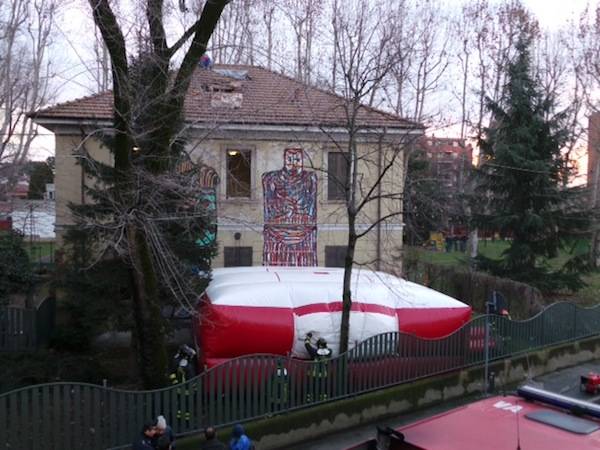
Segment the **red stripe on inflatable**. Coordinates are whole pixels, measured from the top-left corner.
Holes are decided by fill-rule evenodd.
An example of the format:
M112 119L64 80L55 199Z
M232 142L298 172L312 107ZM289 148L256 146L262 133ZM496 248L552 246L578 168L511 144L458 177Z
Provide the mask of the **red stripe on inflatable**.
M454 332L471 319L471 308L466 306L461 308L401 308L397 310L400 330L403 332L416 335L423 338L439 338L444 337Z
M285 355L289 352L293 345L294 335L294 328L293 315L290 308L262 307L249 307L214 305L206 304L203 309L203 315L198 331L203 353L203 359L216 358L230 358L253 353L267 353Z
M201 313L202 320L197 329L202 355L202 362L211 366L217 362L243 355L255 353L264 353L287 355L293 347L295 330L294 313L300 316L318 313L339 313L342 309L342 302L312 304L293 309L274 307L213 305L205 300ZM440 338L450 334L467 322L471 316L471 308L467 306L455 308L400 308L396 310L385 306L354 302L351 311L381 314L398 318L399 327L402 332L413 334L425 338ZM378 330L384 332L390 330Z
M294 308L293 310L296 315L301 316L318 313L322 313L341 312L343 307L343 302L332 302L330 303L314 303ZM351 311L381 314L391 316L396 316L396 309L382 305L356 302L352 301Z

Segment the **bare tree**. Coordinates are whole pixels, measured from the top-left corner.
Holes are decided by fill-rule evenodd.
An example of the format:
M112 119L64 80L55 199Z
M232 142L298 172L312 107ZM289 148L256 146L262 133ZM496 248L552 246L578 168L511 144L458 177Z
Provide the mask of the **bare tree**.
M585 120L586 106L586 92L585 87L588 83L583 55L579 46L578 38L572 31L576 25L572 23L567 23L566 28L540 34L536 52L535 71L543 91L550 98L554 99L557 105L564 112L565 116L563 127L569 133L563 150L564 156L564 163L562 180L565 188L572 182L577 171L575 155L587 131Z
M295 75L298 80L306 83L310 83L312 78L313 62L313 42L316 36L317 38L318 22L322 12L322 2L315 0L284 0L280 6L281 10L290 23L294 32L295 56Z
M417 121L423 120L427 98L440 87L439 83L449 64L448 54L449 32L447 24L434 4L426 1L415 16L418 21L415 32L419 37L416 44L415 53L417 61L415 67L413 86L414 92L413 111L410 117Z
M394 46L388 44L392 41L395 28L386 23L387 18L385 10L379 8L380 4L369 4L365 2L347 2L334 21L336 35L336 64L346 117L345 129L342 137L327 133L331 143L343 157L347 168L342 179L329 172L329 182L337 184L343 190L344 208L348 224L348 237L343 286L343 306L340 333L340 354L348 350L349 321L352 302L351 281L357 242L373 231L379 234L383 224L392 222L402 214L401 207L403 152L406 145L407 135L390 137L385 132L370 130L364 127L360 118L373 96L398 62L399 55ZM360 219L369 224L364 230L357 227ZM381 260L373 261L378 267Z
M260 6L262 10L262 18L265 29L266 41L266 49L267 67L272 70L273 60L273 45L274 35L273 22L275 15L276 8L273 2L269 0L262 0Z
M464 4L453 23L453 31L456 37L459 42L454 42L457 47L456 57L459 63L461 81L461 85L457 87L458 91L458 97L460 104L460 138L465 139L467 135L467 130L470 119L469 102L473 88L471 84L472 74L472 67L477 51L481 49L476 46L481 45L481 35L482 33L480 17L488 4L481 2L472 2Z
M99 93L107 90L111 87L109 55L106 46L98 34L98 31L95 27L95 36L93 48L93 52L95 59L95 66L96 72L95 76L96 84L96 88Z
M524 6L520 0L511 0L500 4L491 11L492 17L496 17L490 32L486 37L486 42L480 42L481 50L480 67L487 66L489 70L480 72L480 81L483 88L480 94L480 115L477 122L477 132L479 137L481 127L490 119L486 114L485 104L488 98L496 103L503 94L506 81L506 68L515 55L515 44L519 36L524 34L530 36L534 43L539 37L540 30L538 22Z
M217 63L228 64L253 64L255 57L255 36L258 30L258 21L255 15L258 5L257 0L241 0L236 3L236 7L225 10L215 30L211 43L211 51L214 58Z
M37 134L37 126L25 116L29 112L40 108L50 100L51 95L49 84L52 73L52 67L48 58L48 49L52 43L54 17L58 4L56 0L11 0L0 3L0 163L13 163L18 166L27 159L32 142Z
M132 309L135 325L134 335L138 350L138 367L145 386L154 387L164 385L167 363L163 326L160 311L159 285L161 281L160 276L161 255L148 230L153 219L152 212L144 210L148 202L144 197L144 191L135 188L140 168L157 177L166 172L180 153L181 143L178 138L183 125L183 104L193 74L228 0L207 0L201 12L190 27L169 44L165 28L166 6L163 0L149 0L140 6L146 21L143 36L148 44L141 49L125 40L123 29L108 0L88 0L95 21L110 56L111 64L114 105L113 137L111 147L114 157L114 177L112 181L115 204L128 206L122 239L126 248L132 283Z
M441 91L449 63L449 42L450 37L449 22L439 2L432 0L416 4L406 1L397 2L386 11L390 23L393 27L392 42L398 60L390 75L392 83L387 89L389 99L395 98L389 103L396 113L416 121L431 120L434 116L438 116L442 101L432 102L433 96Z

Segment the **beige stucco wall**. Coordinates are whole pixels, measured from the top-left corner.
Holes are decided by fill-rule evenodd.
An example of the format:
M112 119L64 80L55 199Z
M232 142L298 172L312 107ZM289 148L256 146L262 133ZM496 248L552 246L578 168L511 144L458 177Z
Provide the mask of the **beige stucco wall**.
M69 207L70 203L79 204L90 201L90 197L86 195L83 186L91 186L94 180L84 174L82 167L78 162L82 155L88 154L97 161L107 164L112 164L112 155L95 139L88 139L82 142L81 134L55 134L55 178L56 200L56 233L58 246L63 244L64 226L74 223L72 213Z
M312 138L304 140L294 136L288 140L268 138L260 139L191 139L187 149L193 160L209 165L219 172L221 182L217 190L218 202L218 234L219 252L213 263L214 268L223 266L223 246L253 246L253 265L262 265L263 234L263 196L261 179L262 173L283 168L284 148L303 148L305 170L316 170L318 182L318 200L317 207L318 239L317 248L319 265L325 265L325 247L329 245L347 245L347 220L344 202L327 200L326 152L335 150L334 146L321 143ZM72 223L68 202L80 203L82 199L82 171L73 153L81 142L81 137L76 135L56 134L56 173L57 235L59 242L64 225ZM226 151L231 148L247 148L252 150L252 197L248 199L226 199ZM359 190L368 191L376 178L380 164L383 168L393 152L389 148L365 143L358 146L359 162ZM402 219L398 214L382 225L380 233L381 240L380 269L399 268L399 263L393 260L399 253L402 243ZM381 216L401 211L401 195L403 183L403 159L400 155L383 180L382 187L384 192L398 194L397 198L381 200ZM359 263L375 267L378 259L377 244L378 231L376 227L358 242L355 260ZM378 202L374 201L367 205L357 222L359 232L363 231L376 220L378 213ZM85 145L86 150L104 162L112 161L109 152L93 139L87 139ZM236 233L240 234L239 241L234 238ZM88 178L85 183L92 183Z

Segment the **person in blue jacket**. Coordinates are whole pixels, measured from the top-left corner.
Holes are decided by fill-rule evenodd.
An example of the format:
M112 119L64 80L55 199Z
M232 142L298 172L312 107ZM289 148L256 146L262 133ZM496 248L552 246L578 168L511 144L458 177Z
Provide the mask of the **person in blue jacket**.
M230 450L251 450L253 447L252 442L249 438L245 433L243 426L240 424L236 424L233 429L232 434L232 438L229 445Z

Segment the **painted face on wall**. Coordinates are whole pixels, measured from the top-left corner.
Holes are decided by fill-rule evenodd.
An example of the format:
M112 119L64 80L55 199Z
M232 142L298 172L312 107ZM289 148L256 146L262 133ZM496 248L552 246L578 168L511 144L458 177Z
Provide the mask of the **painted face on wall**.
M298 148L289 148L284 150L284 166L286 170L300 172L303 167L303 150Z

